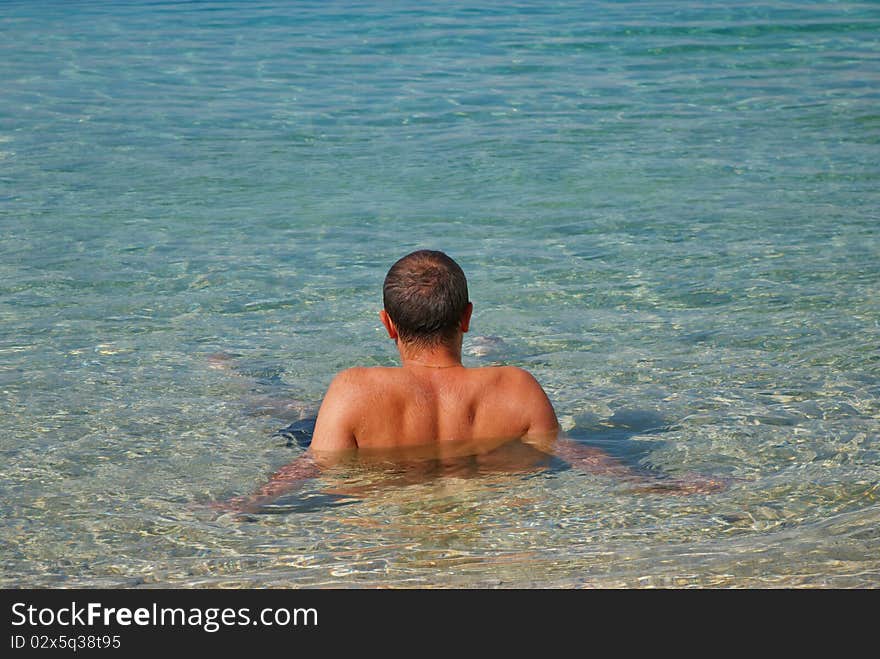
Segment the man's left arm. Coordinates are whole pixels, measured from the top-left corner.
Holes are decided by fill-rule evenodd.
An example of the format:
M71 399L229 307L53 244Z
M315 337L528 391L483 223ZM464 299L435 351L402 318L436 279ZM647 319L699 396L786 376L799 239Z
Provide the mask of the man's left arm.
M320 407L310 448L316 454L331 454L358 448L354 430L357 417L352 403L358 395L357 369L349 369L338 374L331 383Z
M353 385L351 372L345 371L336 376L329 387L319 410L311 443L308 452L275 472L267 483L254 493L253 498L264 502L280 496L294 487L298 482L318 476L323 468L331 466L339 459L344 452L357 447L350 420L351 416L350 403Z
M334 464L346 450L356 448L357 444L351 427L347 393L352 385L350 373L344 372L336 376L328 389L319 411L312 440L308 451L274 473L265 484L248 496L237 497L217 507L239 511L252 511L267 503L270 503L295 487L302 481L317 477L322 469Z

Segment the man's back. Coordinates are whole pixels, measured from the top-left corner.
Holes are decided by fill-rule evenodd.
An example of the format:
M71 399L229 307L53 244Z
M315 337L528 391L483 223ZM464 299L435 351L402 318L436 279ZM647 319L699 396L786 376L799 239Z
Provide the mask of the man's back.
M331 384L320 408L309 452L275 473L254 495L234 503L239 508L256 506L288 490L295 481L316 476L320 468L336 461L327 455L357 449L361 456L386 449L409 449L424 455L426 446L432 458L478 456L478 465L505 466L495 448L522 447L536 453L551 453L591 471L630 477L630 471L599 451L557 437L557 418L545 391L527 371L514 367L466 368L461 361L462 336L468 331L473 307L468 298L466 278L459 265L442 252L419 250L400 259L390 268L383 285L383 310L379 312L380 320L399 351L402 367L351 368L338 374Z
M341 372L331 384L320 410L312 444L314 451L336 451L350 448L375 449L416 446L444 442L465 442L497 440L525 437L545 437L555 432L558 426L552 406L542 388L528 372L514 367L467 368L460 365L441 368L411 363L399 368L354 368Z

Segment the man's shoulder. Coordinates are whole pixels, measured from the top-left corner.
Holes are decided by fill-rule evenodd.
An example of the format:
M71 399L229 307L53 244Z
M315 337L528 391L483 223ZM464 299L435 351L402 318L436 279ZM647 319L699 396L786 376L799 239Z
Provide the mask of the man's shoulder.
M545 397L546 395L542 387L535 377L526 369L514 366L490 366L473 370L479 372L475 380L480 383L485 392L493 392L496 396L500 396L515 404L520 404L526 400Z
M492 366L475 369L484 373L487 377L491 377L513 385L529 386L538 384L536 379L528 370L514 366Z
M331 382L324 396L323 407L335 409L338 414L345 412L354 412L372 404L377 393L383 390L381 379L377 379L377 367L351 367L338 372Z
M558 423L552 404L543 388L536 378L526 369L513 366L493 367L493 379L484 390L488 393L485 399L499 418L503 417L520 424L523 435L536 436L548 435L556 431Z
M357 388L372 384L378 384L382 382L388 381L394 377L395 373L402 369L390 367L371 367L357 366L345 369L337 373L331 384L331 389L346 389Z

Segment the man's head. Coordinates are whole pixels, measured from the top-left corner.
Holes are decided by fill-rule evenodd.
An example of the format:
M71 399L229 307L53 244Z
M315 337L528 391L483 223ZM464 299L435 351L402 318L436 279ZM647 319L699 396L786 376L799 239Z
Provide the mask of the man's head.
M384 310L393 324L394 331L402 342L422 347L432 347L450 340L460 331L467 331L471 308L465 275L459 265L442 251L419 250L401 258L391 267L384 280L383 291Z

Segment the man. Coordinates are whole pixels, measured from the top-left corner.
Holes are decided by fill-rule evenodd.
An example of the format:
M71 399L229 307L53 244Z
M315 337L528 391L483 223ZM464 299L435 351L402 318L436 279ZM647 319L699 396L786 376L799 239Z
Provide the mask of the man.
M544 439L554 436L559 426L552 405L540 385L527 371L514 367L466 368L462 363L462 340L469 327L472 311L465 275L457 263L441 251L418 250L400 259L390 268L383 285L384 308L378 316L400 354L401 367L351 368L339 374L331 384L320 408L311 447L314 454L359 448L396 448L443 442L508 440L514 438Z
M386 274L383 287L384 309L379 312L380 320L400 354L400 367L356 367L340 372L331 383L321 404L308 453L275 473L252 497L234 500L249 507L269 501L289 490L296 481L315 476L324 468L354 454L367 455L391 451L449 462L468 455L491 465L495 451L517 439L546 457L549 453L587 470L642 482L647 480L601 451L557 436L559 426L554 409L542 387L528 371L512 366L470 368L461 363L463 335L468 331L473 309L463 271L455 261L440 251L418 250L399 259ZM688 492L705 489L707 481L666 481L662 488ZM653 489L657 489L656 479L649 479Z

